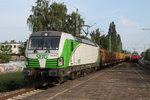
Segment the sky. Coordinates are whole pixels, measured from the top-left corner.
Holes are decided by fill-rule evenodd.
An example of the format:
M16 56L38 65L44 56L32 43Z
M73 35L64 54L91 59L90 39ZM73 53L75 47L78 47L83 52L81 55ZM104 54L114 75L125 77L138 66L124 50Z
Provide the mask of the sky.
M84 19L87 25L93 25L89 30L91 31L95 29L99 28L101 32L101 34L107 34L110 23L113 21L115 22L116 26L117 33L120 34L123 45L123 49L126 50L133 52L135 50L139 52L139 53L150 47L150 30L142 30L143 28L148 29L150 29L150 8L149 3L150 5L150 0L49 0L51 3L55 1L61 3L63 2L67 7L68 9L68 13L70 13L78 8L81 15ZM24 41L28 38L31 33L27 25L27 19L31 13L31 9L35 4L36 0L1 0L0 7L0 42L8 41L13 40L20 41Z

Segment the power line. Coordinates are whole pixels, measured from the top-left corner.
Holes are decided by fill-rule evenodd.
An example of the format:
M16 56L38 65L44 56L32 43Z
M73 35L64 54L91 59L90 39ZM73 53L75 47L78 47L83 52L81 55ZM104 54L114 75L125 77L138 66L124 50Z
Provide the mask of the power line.
M90 27L88 27L86 26L87 33L83 27L81 28L83 32L83 33L86 33L86 36L87 36L87 34L89 34L89 28L90 30L92 29L93 30L97 29L97 28L100 29L100 31L105 32L99 28L100 26L98 23L94 22L93 21L84 16L84 15L87 15L84 12L78 9L78 7L75 6L76 6L63 0L49 0L51 3L58 2L58 3L62 3L65 4L67 6L67 8L69 8L69 11L71 9L73 12L76 12L77 8L79 13L78 14L80 14L81 17L83 17L84 20L85 20L85 22L84 25L88 25L89 24ZM91 28L91 27L96 25L97 27L94 28ZM83 15L83 14L85 14ZM82 14L82 15L81 14Z
M140 44L149 37L150 34L149 34L145 36L140 40L140 41L135 44L139 44L138 45Z
M74 5L70 3L66 2L63 0L57 0L57 1L65 3L67 6L68 4L69 9L73 10L74 12L77 8L78 10L78 12L79 12L81 17L83 17L83 19L84 19L90 23L92 23L93 24L94 22L94 26L96 24L99 28L100 25L99 24L90 20L86 17L83 15L81 15L82 14L80 13L85 14L84 12L78 9L78 7L77 7ZM91 26L93 26L92 24Z
M150 28L142 28L142 30L145 30L150 31Z

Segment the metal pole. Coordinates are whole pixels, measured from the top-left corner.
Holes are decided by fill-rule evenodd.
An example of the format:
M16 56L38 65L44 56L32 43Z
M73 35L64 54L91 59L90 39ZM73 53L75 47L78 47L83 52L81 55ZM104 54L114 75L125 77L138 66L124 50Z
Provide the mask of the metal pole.
M111 34L109 37L109 49L111 52Z
M146 46L144 44L144 52L146 52Z
M78 16L79 18L78 13L78 9L76 9L76 16L77 14L76 19L76 36L79 36L80 35L79 30L79 20Z
M119 42L119 52L121 52L121 42Z

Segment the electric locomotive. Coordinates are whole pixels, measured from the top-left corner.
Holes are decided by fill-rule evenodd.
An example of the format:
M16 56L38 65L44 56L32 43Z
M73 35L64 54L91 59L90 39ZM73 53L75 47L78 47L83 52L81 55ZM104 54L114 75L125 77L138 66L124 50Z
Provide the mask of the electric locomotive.
M132 54L131 59L132 62L138 62L139 58L140 60L140 54L139 56L138 52L134 51Z
M99 69L100 57L99 50L99 46L95 43L94 43L89 40L82 39L75 37L70 34L64 32L52 31L42 31L38 32L34 32L30 35L26 48L26 68L24 68L24 77L28 80L41 81L60 82L61 82L68 79L75 79L76 77L84 75L86 73L94 71L98 69Z

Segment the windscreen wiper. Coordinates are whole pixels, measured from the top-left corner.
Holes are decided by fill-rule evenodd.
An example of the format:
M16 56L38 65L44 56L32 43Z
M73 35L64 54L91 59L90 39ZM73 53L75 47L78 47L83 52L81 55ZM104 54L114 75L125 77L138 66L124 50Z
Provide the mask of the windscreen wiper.
M47 48L46 53L50 53L50 50L48 49Z
M35 50L32 52L37 53L37 49L33 49Z
M46 52L44 53L50 53L50 50L47 46L46 48Z

